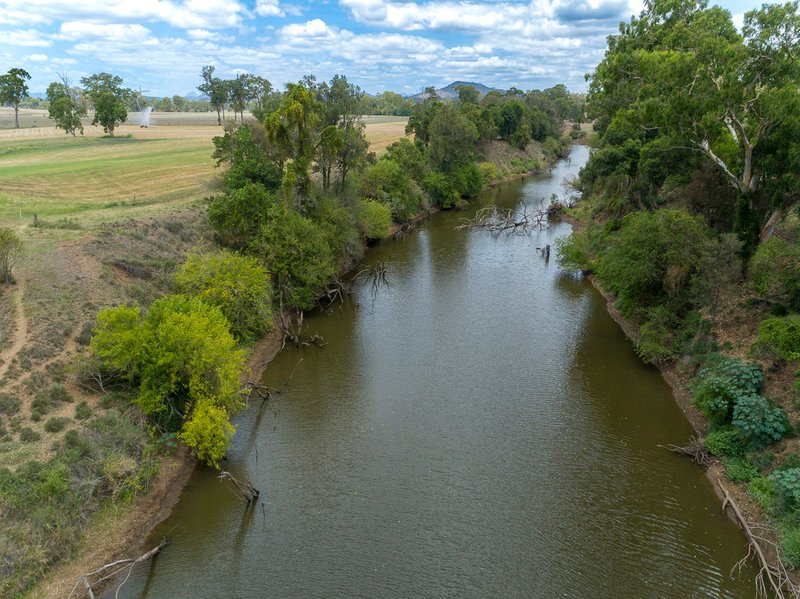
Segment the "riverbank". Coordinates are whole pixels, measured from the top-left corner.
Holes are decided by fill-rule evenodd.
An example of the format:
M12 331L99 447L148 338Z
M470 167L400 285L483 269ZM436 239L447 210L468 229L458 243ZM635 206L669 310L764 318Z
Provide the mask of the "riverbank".
M766 543L759 542L761 549L772 566L779 564L779 555L775 549L779 542L777 532L770 524L764 511L748 491L746 484L732 482L726 474L724 465L718 457L708 454L710 462L704 469L705 473L721 503L721 512L727 515L751 541L749 527L756 527ZM653 364L672 391L672 396L694 431L695 438L704 439L709 429L708 420L695 405L690 388L691 380L679 360L674 362ZM585 277L605 300L607 311L633 345L638 341L638 327L636 323L622 315L616 305L617 298L602 285L597 276L588 272ZM583 222L569 215L563 215L563 219L571 224L574 231L580 231L585 226ZM800 582L800 578L795 571L792 577L794 583ZM691 445L693 439L686 439L686 446ZM736 507L731 507L731 501Z

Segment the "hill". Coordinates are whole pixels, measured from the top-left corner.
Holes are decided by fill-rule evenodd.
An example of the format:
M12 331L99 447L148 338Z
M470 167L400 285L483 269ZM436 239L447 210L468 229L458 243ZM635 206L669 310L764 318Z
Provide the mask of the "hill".
M457 88L462 85L474 87L479 92L481 99L490 92L495 91L503 92L504 91L496 88L491 88L481 83L476 82L456 81L442 88L436 90L437 94L443 99L448 100L458 99L458 95ZM425 100L427 96L425 92L414 95L408 97L416 102L421 102Z

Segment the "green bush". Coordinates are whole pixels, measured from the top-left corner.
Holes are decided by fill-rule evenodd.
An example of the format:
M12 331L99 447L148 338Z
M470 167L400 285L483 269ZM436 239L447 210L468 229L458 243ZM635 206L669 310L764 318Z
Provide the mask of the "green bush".
M439 171L430 171L425 176L422 183L424 187L430 194L435 204L443 208L452 208L458 206L461 200L461 193L452 178Z
M780 536L780 543L784 560L794 569L800 568L800 528L792 528L788 530L782 530Z
M765 477L756 477L751 480L748 486L748 491L762 508L767 511L771 511L774 503L774 490L771 481Z
M557 260L560 268L570 272L582 271L589 272L595 269L595 261L592 254L591 245L588 234L584 231L577 231L573 230L572 234L558 238L555 245Z
M402 164L396 160L385 157L366 169L359 179L357 187L360 194L363 198L376 201L390 206L392 217L396 220L401 221L409 219L416 215L422 207L422 199L418 187L412 180L413 175L403 168ZM423 177L422 170L419 177Z
M175 276L178 291L198 297L206 303L218 307L230 324L232 333L240 340L251 340L272 327L272 295L270 274L253 258L224 250L219 252L203 254L190 254Z
M20 400L10 393L6 392L2 392L0 395L0 413L9 416L13 416L19 412L21 403Z
M788 362L800 361L800 315L792 315L781 318L768 318L760 324L757 342L758 346L772 353L779 358Z
M779 236L774 236L759 245L750 262L750 274L756 292L763 296L783 303L788 308L796 311L800 310L800 244L785 239Z
M392 222L391 208L374 200L362 200L360 203L360 228L363 236L367 239L376 239L385 237L389 232Z
M733 411L732 422L748 439L752 448L759 448L780 440L790 429L788 419L783 409L778 406L771 405L767 399L759 395L744 395L736 398Z
M748 440L739 429L731 425L725 425L709 431L704 441L705 446L711 454L720 457L739 457L743 455L747 447Z
M23 427L20 431L20 441L24 443L33 443L39 441L41 437L39 433L28 427Z
M258 235L251 243L251 249L273 275L283 300L284 307L310 309L314 307L327 285L336 273L335 257L327 240L325 230L318 224L285 206L279 206L270 211Z
M772 488L776 497L776 502L781 505L782 511L788 512L800 506L800 468L793 468L784 470L776 470L767 477L771 483Z
M739 397L745 397L758 394L763 387L764 377L760 367L756 364L720 355L711 356L692 384L693 397L696 405L711 420L718 423L727 422L732 418L735 403Z
M740 457L734 457L732 458L724 458L723 462L726 474L731 481L738 482L748 482L758 475L758 471L744 458Z
M76 405L75 414L75 418L79 420L85 420L91 417L92 412L90 407L86 401L81 401Z
M680 349L679 342L680 321L676 314L671 311L665 306L657 306L647 310L645 320L639 330L639 337L636 343L636 353L645 361L651 363L661 363L666 362L676 357Z
M496 180L498 176L497 165L491 162L483 162L478 164L478 167L481 173L484 184L488 184Z
M69 423L70 419L65 417L55 417L48 419L44 426L44 430L50 433L56 433L62 431L66 426Z

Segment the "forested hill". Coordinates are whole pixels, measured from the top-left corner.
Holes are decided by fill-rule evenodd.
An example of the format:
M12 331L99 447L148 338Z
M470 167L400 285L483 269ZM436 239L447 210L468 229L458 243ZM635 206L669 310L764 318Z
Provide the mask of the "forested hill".
M648 0L645 10L610 38L605 56L590 78L588 109L595 131L592 155L579 180L585 196L577 211L588 225L560 248L560 258L565 267L594 271L605 288L616 295L619 311L639 325L638 352L649 361L674 364L691 379L696 406L708 417L709 428L705 443L709 451L721 458L731 479L745 483L778 527L787 561L800 567L800 463L794 431L798 424L800 345L800 72L800 19L797 2L768 5L746 13L739 29L726 9L693 0Z

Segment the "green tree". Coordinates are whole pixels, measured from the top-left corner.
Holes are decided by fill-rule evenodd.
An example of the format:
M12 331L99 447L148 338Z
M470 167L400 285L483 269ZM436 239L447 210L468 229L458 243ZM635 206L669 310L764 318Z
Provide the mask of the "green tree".
M0 227L0 278L5 283L9 283L13 281L12 270L23 254L24 248L21 240L13 229L6 227Z
M219 252L204 254L190 254L185 262L176 274L176 283L179 291L198 297L207 304L218 307L230 323L232 332L239 340L250 341L271 328L272 320L271 276L254 258L223 250Z
M213 199L209 208L208 214L209 222L214 229L220 242L227 246L239 249L245 249L266 222L269 209L279 201L262 184L247 181L241 186Z
M281 306L305 309L312 309L323 292L326 285L336 273L335 257L326 239L326 233L319 225L284 205L275 205L269 209L265 222L256 238L252 241L250 248L261 260L264 265L273 275L279 294L279 298Z
M218 77L214 77L215 67L209 65L202 67L201 76L204 82L196 88L209 98L209 102L218 115L218 125L222 125L222 118L224 115L224 108L229 96L228 87L225 81Z
M435 116L431 119L428 132L429 138L428 153L431 164L436 168L445 172L450 172L463 166L471 160L478 137L478 131L474 124L468 119L453 105L443 105L437 111Z
M15 127L19 129L19 122L18 111L20 103L29 96L27 82L31 77L29 73L23 69L19 68L12 68L4 75L0 75L0 103L5 104L9 104L14 108L15 114Z
M127 110L125 106L125 98L131 95L131 90L122 87L123 81L121 77L105 73L99 73L80 79L86 94L90 99L94 108L94 116L92 124L102 126L104 131L113 137L115 128L127 119Z
M66 79L59 82L52 82L47 89L47 94L49 117L56 122L56 127L61 128L68 134L74 135L79 131L83 136L83 128L81 117L86 116L86 108Z
M201 461L216 468L227 451L234 429L229 420L244 404L240 391L240 379L245 367L244 352L235 348L236 343L229 330L229 324L218 308L210 306L199 299L182 296L167 296L156 301L142 319L139 309L125 306L105 309L98 316L98 327L90 345L91 352L108 367L118 370L139 386L136 403L144 414L168 430L176 431L179 437Z

